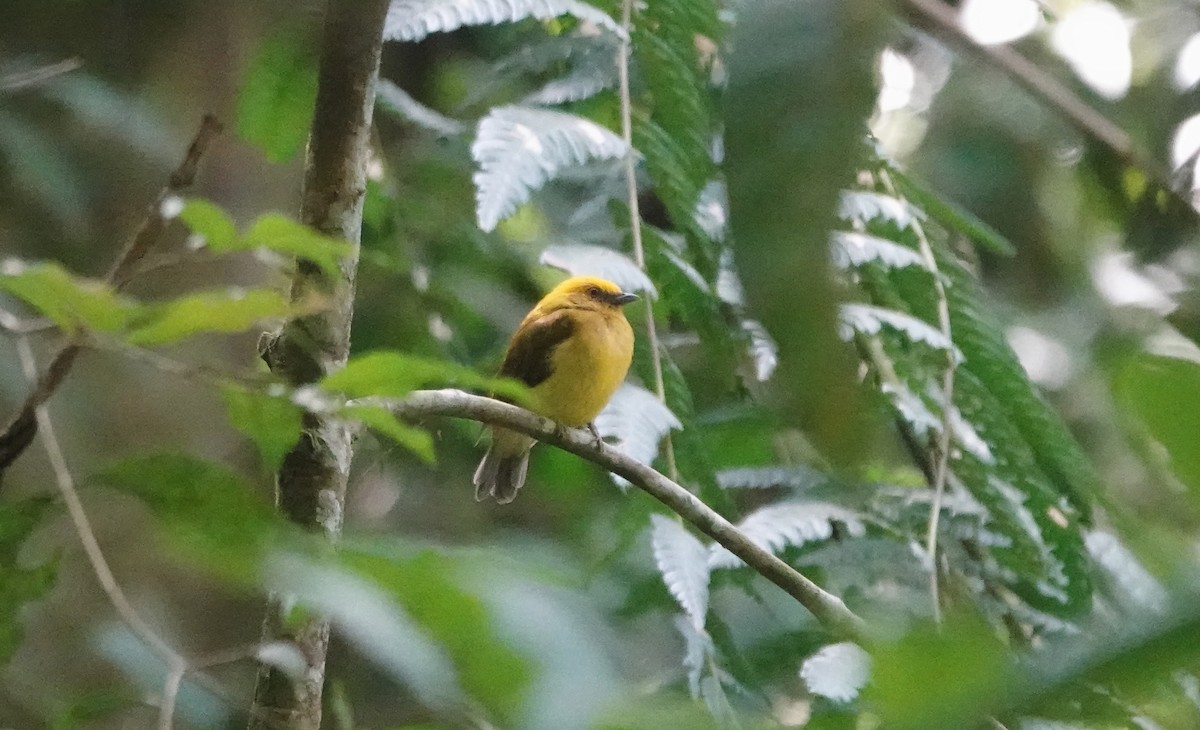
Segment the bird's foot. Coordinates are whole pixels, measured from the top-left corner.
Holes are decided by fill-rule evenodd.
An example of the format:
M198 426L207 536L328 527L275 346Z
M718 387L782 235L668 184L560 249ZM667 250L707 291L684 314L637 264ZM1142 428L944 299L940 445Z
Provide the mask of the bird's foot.
M595 439L594 445L597 448L604 444L602 436L600 435L594 422L589 421L586 426L589 431Z

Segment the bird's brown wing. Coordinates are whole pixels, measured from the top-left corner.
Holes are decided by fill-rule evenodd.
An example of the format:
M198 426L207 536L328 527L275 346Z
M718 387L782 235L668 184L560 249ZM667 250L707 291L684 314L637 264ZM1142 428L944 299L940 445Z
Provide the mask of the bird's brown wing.
M552 372L551 356L557 346L572 335L575 329L575 323L566 310L559 310L522 324L510 342L499 376L518 379L533 388L548 378Z

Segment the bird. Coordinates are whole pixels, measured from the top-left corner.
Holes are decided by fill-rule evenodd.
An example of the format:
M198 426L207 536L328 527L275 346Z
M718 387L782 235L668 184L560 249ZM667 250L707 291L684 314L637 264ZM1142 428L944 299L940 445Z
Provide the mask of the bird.
M599 440L593 421L624 380L633 358L634 334L622 308L640 298L608 280L590 276L574 276L553 287L522 320L509 343L498 375L519 380L531 389L529 410L569 427L588 427ZM501 504L510 503L525 482L533 438L507 429L491 426L491 443L472 479L478 502L490 496Z

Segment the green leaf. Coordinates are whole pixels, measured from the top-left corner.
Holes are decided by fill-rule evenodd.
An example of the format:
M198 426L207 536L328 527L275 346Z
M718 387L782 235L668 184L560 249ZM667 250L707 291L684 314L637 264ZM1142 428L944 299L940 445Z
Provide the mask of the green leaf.
M377 351L353 358L340 370L323 379L319 385L325 390L342 393L349 398L376 396L399 398L414 390L435 385L494 391L498 395L521 402L527 396L528 390L515 381L485 377L465 366L456 363L393 351Z
M138 345L156 345L176 342L201 333L234 333L248 330L262 320L289 315L295 310L284 296L275 291L262 289L240 290L232 289L222 292L207 292L185 296L149 309L149 316L130 331L126 338L130 343Z
M245 250L259 247L310 261L317 265L330 277L338 274L340 261L353 253L353 247L347 242L321 234L309 227L280 214L268 213L256 220L242 238L233 244L235 250Z
M463 588L458 565L453 559L432 550L423 550L411 556L384 555L344 548L338 552L341 562L355 572L370 579L386 592L447 651L454 661L464 688L497 714L510 717L520 708L522 696L531 679L531 671L526 661L498 638L486 609L478 597Z
M1172 472L1200 498L1200 449L1197 445L1197 438L1200 433L1200 365L1191 361L1155 355L1143 355L1130 359L1117 371L1114 386L1123 406L1145 426L1150 435L1166 449Z
M19 612L22 605L40 598L50 590L57 573L57 565L53 562L29 569L18 567L18 556L22 545L54 504L54 500L46 495L4 505L0 512L0 665L6 663L19 646L23 635Z
M237 474L218 464L182 454L163 453L126 459L110 466L95 476L96 481L106 486L137 497L147 505L159 521L163 538L185 558L196 561L234 580L251 583L257 576L261 559L270 542L282 534L283 524L269 504L257 494L255 487Z
M179 217L192 232L204 238L207 245L215 250L223 250L233 247L237 237L237 230L233 221L224 210L212 202L201 199L188 199Z
M941 196L916 179L893 168L891 172L902 192L942 225L948 229L963 234L981 247L999 255L1009 257L1016 254L1016 247L994 228L954 202Z
M277 471L286 455L296 443L300 435L303 411L286 396L255 390L249 390L237 385L227 384L220 388L229 419L234 428L252 440L258 448L265 470L269 472Z
M839 297L830 274L828 236L838 223L836 215L842 189L852 182L866 156L861 134L876 95L872 72L883 42L880 13L868 0L821 0L807 3L753 3L740 12L728 64L729 86L726 98L726 164L735 260L744 285L750 315L759 321L779 345L778 369L767 397L793 423L802 425L820 450L836 463L853 463L870 442L850 350L835 338L836 307ZM804 183L796 182L802 169Z
M20 299L68 333L75 333L80 327L106 332L121 331L139 312L139 307L135 302L121 297L106 284L77 277L53 262L29 264L14 258L0 262L0 289Z
M385 407L362 404L350 404L339 410L340 415L357 421L382 434L413 453L426 463L431 463L435 461L432 436L426 430L405 424Z
M895 645L877 649L874 656L873 681L863 692L878 710L883 727L898 730L930 730L973 727L981 705L994 700L1012 673L1007 652L987 625L975 618L960 618L949 621L942 627L927 626L910 632Z
M283 28L266 39L247 70L238 100L236 114L238 135L243 139L261 148L269 160L281 163L292 158L304 145L315 105L317 86L317 60L313 41L293 28Z

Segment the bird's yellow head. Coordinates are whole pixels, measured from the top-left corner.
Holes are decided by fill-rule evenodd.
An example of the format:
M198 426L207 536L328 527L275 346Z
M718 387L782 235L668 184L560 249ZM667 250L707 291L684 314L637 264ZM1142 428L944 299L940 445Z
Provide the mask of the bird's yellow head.
M542 299L537 308L543 312L566 308L586 309L615 310L638 299L637 295L626 292L612 282L601 278L588 276L578 276L567 279L556 286Z

